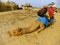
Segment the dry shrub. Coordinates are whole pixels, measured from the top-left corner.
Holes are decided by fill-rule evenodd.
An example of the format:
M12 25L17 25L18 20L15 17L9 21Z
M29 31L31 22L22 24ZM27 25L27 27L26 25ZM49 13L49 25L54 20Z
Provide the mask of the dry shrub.
M15 2L7 2L5 3L0 1L0 12L5 11L16 10L17 10L18 6Z
M57 12L60 12L60 8L59 9L58 7Z

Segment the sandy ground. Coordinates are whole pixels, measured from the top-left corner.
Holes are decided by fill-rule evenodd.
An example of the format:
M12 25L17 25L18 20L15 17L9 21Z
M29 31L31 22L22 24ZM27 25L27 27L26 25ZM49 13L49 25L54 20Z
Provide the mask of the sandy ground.
M7 32L10 30L12 30L18 27L29 27L33 21L34 22L37 18L37 16L30 16L32 15L36 15L35 12L32 14L31 13L33 12L30 12L30 15L28 11L25 11L23 14L22 12L24 11L20 11L18 9L17 13L16 11L8 12L0 13L0 45L60 45L60 13L57 13L55 16L56 22L51 26L47 28L39 33L35 32L28 34L27 34L20 36L14 36L10 37ZM27 13L28 12L28 14L24 14ZM20 14L22 13L22 15Z

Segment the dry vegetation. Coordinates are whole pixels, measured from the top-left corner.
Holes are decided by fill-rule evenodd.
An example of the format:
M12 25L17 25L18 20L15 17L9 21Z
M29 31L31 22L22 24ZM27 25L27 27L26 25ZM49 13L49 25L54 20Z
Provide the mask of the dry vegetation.
M5 11L15 10L19 7L18 6L15 2L5 2L7 3L3 2L0 1L0 12Z
M57 12L60 12L60 8L59 9L58 7Z
M19 10L4 12L0 12L0 45L60 45L60 13L58 12L55 16L56 22L51 26L47 28L39 33L35 32L28 34L27 34L20 36L12 36L11 38L7 32L10 30L16 29L18 27L23 27L21 28L28 27L32 24L30 23L33 23L37 18L37 11L40 9L35 9L35 8L31 10ZM59 11L59 10L58 9L58 11Z

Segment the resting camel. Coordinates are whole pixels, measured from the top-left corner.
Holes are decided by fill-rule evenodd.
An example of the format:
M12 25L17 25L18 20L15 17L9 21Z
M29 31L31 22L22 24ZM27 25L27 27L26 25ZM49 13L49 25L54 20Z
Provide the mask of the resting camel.
M36 31L37 32L43 31L41 30L45 29L45 27L44 23L37 21L33 23L34 24L29 27L23 28L21 28L17 27L17 28L7 32L10 34L8 35L12 36L16 36L26 34Z
M44 29L46 29L44 28L48 25L48 21L45 15L47 11L47 8L43 8L45 9L42 9L37 12L39 17L38 18L35 22L32 23L30 27L22 28L19 27L10 31L7 32L12 36L16 36L26 34L30 33L35 31L38 32L42 31Z

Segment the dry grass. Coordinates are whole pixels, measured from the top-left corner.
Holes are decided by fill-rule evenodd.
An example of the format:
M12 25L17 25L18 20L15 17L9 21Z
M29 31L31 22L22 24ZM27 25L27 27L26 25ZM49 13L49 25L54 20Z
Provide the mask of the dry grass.
M59 9L58 7L57 12L60 12L60 8Z
M51 27L47 28L43 31L42 31L39 33L35 32L28 34L27 34L20 36L14 36L10 37L7 32L10 30L15 29L18 27L24 27L22 28L27 27L29 27L33 21L34 22L37 18L37 13L35 13L39 10L33 10L35 9L31 10L20 10L5 12L1 12L0 15L0 45L60 45L60 13L57 13L55 16L56 21Z
M0 12L6 11L17 10L18 9L18 5L14 2L8 2L10 1L6 2L1 2L0 0Z

